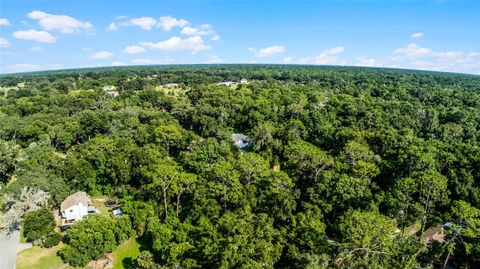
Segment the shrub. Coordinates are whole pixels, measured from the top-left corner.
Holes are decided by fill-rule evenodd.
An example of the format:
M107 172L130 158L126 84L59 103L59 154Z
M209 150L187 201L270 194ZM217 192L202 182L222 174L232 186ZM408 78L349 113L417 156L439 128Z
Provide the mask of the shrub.
M63 235L61 233L56 232L49 234L45 239L42 245L46 248L49 248L58 245L61 240L63 239Z
M53 232L53 228L55 227L55 223L53 214L48 209L44 207L35 211L30 212L26 214L24 224L24 236L28 242L31 242L40 239L45 236Z
M114 231L115 229L115 224L112 219L96 214L92 214L73 224L66 234L65 239L66 246L61 249L58 254L62 258L64 262L68 262L71 266L81 267L85 266L90 260L100 258L104 253L112 251L117 245Z

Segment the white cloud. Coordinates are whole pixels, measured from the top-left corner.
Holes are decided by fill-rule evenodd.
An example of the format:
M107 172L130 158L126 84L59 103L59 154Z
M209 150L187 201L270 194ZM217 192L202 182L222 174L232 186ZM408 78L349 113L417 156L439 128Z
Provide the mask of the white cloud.
M361 56L356 58L356 66L373 67L379 67L383 65L376 60L377 59L372 58L368 58L364 56Z
M107 28L108 31L118 31L118 28L115 22L112 22L112 24L111 22Z
M128 65L126 63L119 61L113 61L111 64L111 66L123 66Z
M53 30L57 30L63 33L73 33L77 32L82 29L89 30L93 28L93 25L89 22L84 22L80 21L76 18L65 15L59 15L51 14L36 10L29 13L28 17L35 20L38 20L41 27L46 30L50 31Z
M224 61L225 60L218 56L212 56L208 58L207 63L223 63Z
M418 45L414 43L412 43L402 48L398 48L393 51L395 55L396 54L410 58L422 57L431 56L432 54L432 49L427 48L423 48Z
M339 47L335 47L327 49L321 52L322 53L317 56L300 58L299 63L304 64L309 64L330 65L345 65L346 61L340 58L340 54L344 51L344 47L342 46L337 46Z
M64 66L61 64L53 64L52 67L54 69L60 69Z
M114 55L110 52L106 51L100 51L98 52L97 52L89 56L90 59L105 59L109 58Z
M41 70L39 69L42 68L38 65L34 64L30 64L26 63L28 64L19 64L9 65L7 66L7 70L10 72L25 72Z
M0 18L0 26L10 26L10 21L8 19L4 18Z
M424 33L422 32L415 32L417 33L413 33L411 36L411 38L420 38L424 36Z
M18 39L31 40L44 43L54 43L57 39L49 33L45 31L37 31L33 29L29 30L21 31L17 31L13 33L13 36Z
M212 37L211 40L214 41L219 41L221 39L219 35L216 35Z
M283 58L283 63L287 64L291 63L293 59L291 58L293 57L287 57Z
M123 53L130 54L137 54L142 53L146 51L145 48L135 45L131 45L124 48Z
M189 51L193 54L199 51L203 50L210 49L210 46L204 44L204 42L201 36L195 36L183 39L175 36L167 40L155 43L151 42L140 42L141 45L149 48L153 48L162 50L167 51L176 51L185 50Z
M180 33L187 35L206 35L211 33L211 30L203 30L196 28L188 26L187 26L183 28L182 29Z
M29 50L32 51L40 51L43 49L39 46L33 46L35 47L30 47Z
M141 64L139 65L146 64L170 64L174 62L174 60L170 58L166 58L162 59L136 59L132 60L132 63L135 64Z
M0 37L0 47L7 47L11 44L10 43L7 39Z
M133 26L134 25L138 26L147 31L152 29L157 23L157 22L154 18L150 17L141 17L139 18L134 18L130 20L130 22Z
M258 50L255 48L248 48L248 50L254 52L257 57L261 58L270 56L281 53L285 51L285 47L283 46L276 45L269 47Z
M393 50L394 56L389 59L396 63L393 65L405 68L410 68L432 70L447 71L469 73L480 73L480 59L477 58L480 54L479 52L473 51L474 52L448 51L436 51L430 48L425 48L415 44L410 44L404 47ZM389 66L394 66L390 64Z
M177 19L170 16L161 16L157 25L158 27L162 27L165 31L169 31L174 27L184 27L188 25L190 23L186 20L182 19Z

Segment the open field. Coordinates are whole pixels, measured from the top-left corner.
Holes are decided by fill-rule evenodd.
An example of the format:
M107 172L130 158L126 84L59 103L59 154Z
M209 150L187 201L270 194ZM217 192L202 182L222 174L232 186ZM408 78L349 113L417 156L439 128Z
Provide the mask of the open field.
M112 252L113 260L113 268L117 269L130 268L125 265L132 264L135 259L140 255L140 251L141 245L135 238L131 238L124 242L117 247L117 249Z
M26 249L22 251L17 255L16 268L19 269L29 269L33 268L38 269L56 269L65 268L69 265L64 264L60 257L56 255L57 251L61 248L63 244L61 243L55 247L49 248L43 248L36 246Z

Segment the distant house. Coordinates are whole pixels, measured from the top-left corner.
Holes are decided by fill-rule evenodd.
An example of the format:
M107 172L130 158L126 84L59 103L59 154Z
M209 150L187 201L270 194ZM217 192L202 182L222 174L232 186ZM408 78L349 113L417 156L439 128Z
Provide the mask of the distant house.
M224 82L220 82L216 84L219 85L220 85L229 87L235 84L235 82L231 81L226 81Z
M117 209L112 210L113 215L117 218L122 216L123 214L121 210L122 209L117 208Z
M96 211L95 207L92 206L90 198L85 192L77 192L67 197L61 204L60 207L60 212L62 219L62 225L70 225L76 221L81 220L85 216L92 213L95 213Z
M107 92L106 93L111 95L115 97L119 95L119 94L115 86L111 85L108 85L103 87L103 90Z
M240 81L241 84L245 84L248 83L248 80L244 78L243 77Z
M444 225L440 224L439 225L432 227L431 227L424 232L421 237L421 242L427 244L431 243L431 242L435 241L439 243L443 243L445 242L444 235L445 237L444 230Z
M177 83L167 83L169 84L165 84L161 85L162 87L167 88L178 88L179 86L179 84Z
M249 146L250 144L250 138L249 138L245 135L237 133L231 135L231 139L235 145L241 149L242 149Z

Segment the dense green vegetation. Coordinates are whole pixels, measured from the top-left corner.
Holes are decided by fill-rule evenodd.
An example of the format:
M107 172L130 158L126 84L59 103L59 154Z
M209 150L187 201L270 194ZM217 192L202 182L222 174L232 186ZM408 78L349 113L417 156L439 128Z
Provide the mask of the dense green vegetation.
M3 191L16 196L25 185L50 193L50 206L55 207L69 194L82 189L93 195L105 194L120 197L125 220L113 220L93 215L74 225L67 233L61 256L73 265L81 265L112 250L133 233L147 245L134 264L142 268L176 267L187 268L264 268L412 268L449 265L459 268L473 268L480 263L480 77L466 75L379 69L253 65L180 66L86 69L0 76L0 179L7 186ZM428 228L446 223L444 242L426 242L420 237ZM244 150L237 148L230 139L232 133L242 133L251 138L250 146ZM244 77L250 82L229 87L214 84L223 81L238 81ZM114 85L120 95L111 95L102 87ZM180 83L179 89L161 88L161 84Z
M30 212L26 214L24 222L24 227L23 232L27 242L31 242L43 238L52 233L55 226L54 215L46 208L42 208L35 211Z

